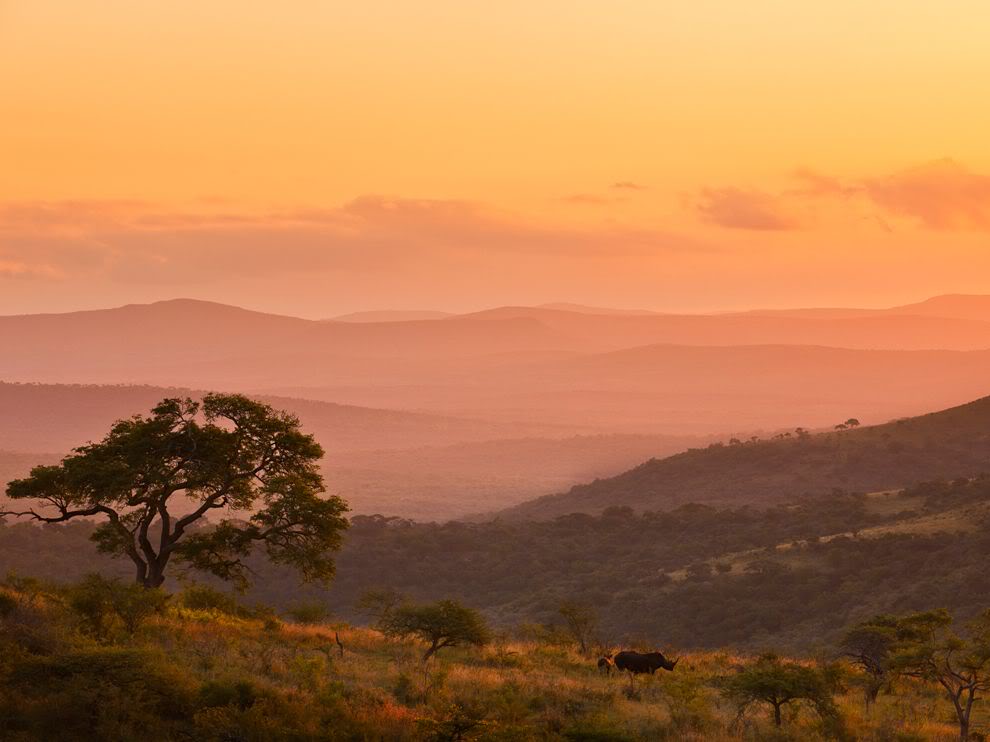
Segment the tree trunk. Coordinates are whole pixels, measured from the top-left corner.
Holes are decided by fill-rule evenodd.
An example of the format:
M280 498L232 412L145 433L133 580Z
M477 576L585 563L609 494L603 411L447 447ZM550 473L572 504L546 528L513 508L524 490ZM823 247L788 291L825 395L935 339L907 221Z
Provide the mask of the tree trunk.
M969 733L970 727L971 703L965 708L957 708L957 713L959 722L960 734L959 738L961 742L968 742L970 736Z
M960 742L969 742L970 714L973 701L973 695L971 692L969 702L965 707L956 700L953 701L957 715L960 733L959 736Z
M781 704L774 704L774 721L777 728L782 726Z

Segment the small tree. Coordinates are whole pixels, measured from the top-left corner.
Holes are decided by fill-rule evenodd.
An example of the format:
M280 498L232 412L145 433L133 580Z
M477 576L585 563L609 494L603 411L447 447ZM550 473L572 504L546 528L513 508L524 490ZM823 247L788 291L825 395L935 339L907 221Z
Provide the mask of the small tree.
M58 465L35 467L28 478L10 482L6 493L12 500L35 500L37 505L22 512L0 512L4 515L25 516L49 524L88 516L103 520L92 536L100 551L129 558L135 565L137 582L150 589L162 585L170 561L175 558L218 577L246 584L245 560L255 544L263 544L271 561L295 566L307 579L329 580L335 571L331 553L340 547L346 505L339 497L321 497L325 487L317 464L324 452L312 437L301 432L298 418L238 394L209 394L200 403L187 399L166 399L156 406L149 417L137 416L115 423L104 440L78 448ZM225 518L212 527L202 527L209 512L254 512L244 520Z
M846 427L851 429L860 426L860 421L856 418L848 418L845 422Z
M491 638L489 630L480 614L476 611L452 600L442 600L435 603L419 605L406 602L393 609L382 619L381 628L386 635L400 637L415 636L427 643L428 647L423 657L424 663L442 648L465 645L484 646Z
M582 653L587 653L598 633L599 621L595 609L590 605L569 600L565 600L559 605L558 612L564 620L564 624L569 634L579 646Z
M865 675L864 696L867 711L876 700L880 691L889 680L892 649L896 641L898 621L897 617L881 615L850 628L843 637L840 646L841 653L862 669Z
M777 727L782 726L782 708L791 704L805 702L811 705L825 721L837 720L838 714L832 698L834 681L822 670L792 662L785 662L775 655L768 652L733 676L726 678L722 683L722 693L737 705L739 718L754 703L768 704L772 709L774 722Z
M980 694L990 690L990 609L969 623L967 635L961 636L952 629L952 617L946 609L912 614L898 621L898 638L891 666L900 673L940 685L955 711L959 727L959 739L964 742L969 739L969 734L972 709Z
M383 630L386 624L386 618L398 607L408 601L406 596L392 588L373 588L362 593L355 605L356 610L370 619L375 626Z

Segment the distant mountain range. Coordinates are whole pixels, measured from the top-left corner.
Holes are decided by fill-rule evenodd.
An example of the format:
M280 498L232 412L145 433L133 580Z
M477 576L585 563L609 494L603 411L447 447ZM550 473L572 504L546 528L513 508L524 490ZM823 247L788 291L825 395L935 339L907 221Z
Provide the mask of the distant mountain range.
M990 297L940 297L927 302L888 310L796 310L796 315L824 312L827 316L789 316L785 313L712 315L594 314L610 310L508 307L433 320L322 322L260 313L207 302L179 300L98 311L0 318L0 380L57 383L116 383L249 390L356 405L539 425L548 424L591 432L693 434L830 423L837 415L854 414L873 421L962 402L990 391L990 320Z
M426 310L374 310L349 313L330 318L325 321L365 323L382 322L398 322L441 319L454 316L452 313Z
M990 296L953 295L888 309L800 309L688 315L565 304L498 308L458 315L402 311L364 312L321 321L256 312L215 303L183 299L85 312L0 317L0 390L0 450L54 455L102 434L113 419L147 410L161 396L205 389L248 392L297 413L328 449L328 474L363 512L379 510L416 518L441 518L501 508L599 476L611 476L650 456L665 456L720 436L762 434L799 426L822 429L852 416L871 424L958 404L990 393ZM377 458L368 451L394 452Z

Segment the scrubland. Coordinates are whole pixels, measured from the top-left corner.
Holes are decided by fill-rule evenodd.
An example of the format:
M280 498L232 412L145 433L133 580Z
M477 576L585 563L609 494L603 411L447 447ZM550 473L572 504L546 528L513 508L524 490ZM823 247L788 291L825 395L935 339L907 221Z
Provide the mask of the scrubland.
M721 691L724 682L752 659L727 651L684 654L674 672L659 672L654 676L601 675L593 652L583 653L559 640L522 640L504 632L483 648L449 648L424 664L421 647L413 640L388 639L376 630L339 623L299 624L264 609L246 609L208 590L189 589L150 608L137 608L130 626L117 616L108 617L79 597L79 588L58 588L27 580L9 580L0 593L0 739L9 740L352 740L768 740L860 739L865 740L947 740L959 738L949 707L932 686L901 678L881 694L875 707L865 710L859 676L851 666L842 667L832 687L838 718L824 721L810 706L788 705L780 728L775 728L767 706L752 706L743 714ZM807 657L799 660L811 666L835 659ZM983 729L983 709L976 709L975 730Z

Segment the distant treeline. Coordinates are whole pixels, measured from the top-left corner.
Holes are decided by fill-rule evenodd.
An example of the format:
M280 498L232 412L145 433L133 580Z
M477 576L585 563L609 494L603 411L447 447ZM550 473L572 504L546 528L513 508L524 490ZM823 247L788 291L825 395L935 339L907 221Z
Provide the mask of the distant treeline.
M843 627L878 613L948 607L965 619L984 605L990 586L985 560L990 551L990 535L984 527L990 496L990 478L983 478L922 484L901 494L878 498L839 492L790 507L726 509L691 504L667 513L636 514L625 508L612 508L599 517L572 515L545 522L419 524L380 516L354 518L338 560L337 576L329 591L300 583L294 576L258 558L251 564L257 575L248 599L283 607L311 599L325 600L339 618L362 619L354 605L371 588L393 588L423 601L451 597L479 608L499 626L552 620L563 598L595 606L606 635L615 641L646 640L687 648L728 646L808 649L834 638ZM78 523L67 526L39 528L24 524L0 526L0 563L21 573L72 580L90 571L130 576L131 566L98 556L88 540L90 525Z

